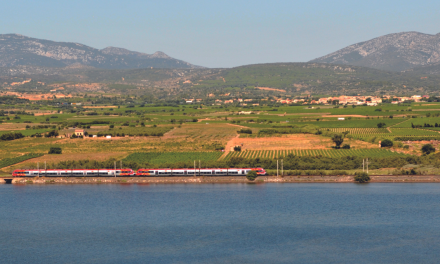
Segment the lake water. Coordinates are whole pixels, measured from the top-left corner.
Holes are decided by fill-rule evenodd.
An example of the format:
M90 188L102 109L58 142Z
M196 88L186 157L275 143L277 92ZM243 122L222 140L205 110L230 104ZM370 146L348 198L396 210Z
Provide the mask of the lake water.
M440 256L440 184L284 184L122 185L0 185L0 263L6 263L438 263Z

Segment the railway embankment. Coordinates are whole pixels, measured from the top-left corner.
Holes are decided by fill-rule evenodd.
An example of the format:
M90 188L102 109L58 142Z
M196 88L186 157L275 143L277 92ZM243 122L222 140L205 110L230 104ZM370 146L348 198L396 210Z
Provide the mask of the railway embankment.
M224 183L350 183L354 182L354 176L286 176L282 177L272 176L260 176L255 181L251 182L243 176L219 177L213 177L200 177L117 177L119 178L111 177L53 177L17 178L5 177L2 179L12 179L12 184L140 184L201 184ZM371 176L371 183L380 182L399 183L436 182L440 182L440 175L383 175L379 176ZM0 180L0 185L7 182L4 180Z

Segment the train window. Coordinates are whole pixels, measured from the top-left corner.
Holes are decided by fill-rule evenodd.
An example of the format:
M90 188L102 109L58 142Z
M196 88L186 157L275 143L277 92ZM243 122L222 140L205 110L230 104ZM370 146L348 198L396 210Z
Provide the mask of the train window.
M238 174L238 171L229 171L229 174Z

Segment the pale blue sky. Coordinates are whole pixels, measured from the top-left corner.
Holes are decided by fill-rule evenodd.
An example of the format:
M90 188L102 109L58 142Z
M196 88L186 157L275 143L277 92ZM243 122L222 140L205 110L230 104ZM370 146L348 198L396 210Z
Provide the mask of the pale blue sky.
M321 0L287 1L282 0L262 1L225 0L219 1L181 0L163 0L149 1L127 0L123 1L109 0L77 0L73 1L53 0L15 0L3 2L0 12L0 34L16 33L32 37L58 41L77 42L97 48L104 48L108 46L121 47L140 52L151 53L161 50L171 56L195 64L210 67L231 67L255 63L307 61L327 54L349 45L386 34L407 31L417 31L430 34L440 33L440 1L382 0L357 1L337 0L325 1Z

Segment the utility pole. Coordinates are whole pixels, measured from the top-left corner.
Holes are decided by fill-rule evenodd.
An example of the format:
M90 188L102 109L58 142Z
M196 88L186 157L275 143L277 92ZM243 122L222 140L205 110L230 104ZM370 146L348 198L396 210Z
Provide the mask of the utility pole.
M279 160L277 160L277 178L279 175Z
M196 177L196 162L194 159L194 177Z
M199 159L199 176L202 174L200 173L201 171L201 161Z
M120 167L122 171L122 160L120 160Z
M365 170L365 159L363 159L363 173Z
M116 161L114 161L114 175L116 178Z
M38 177L40 177L39 163L38 161L37 163Z
M46 164L46 160L45 162L45 176L47 176L47 171Z

